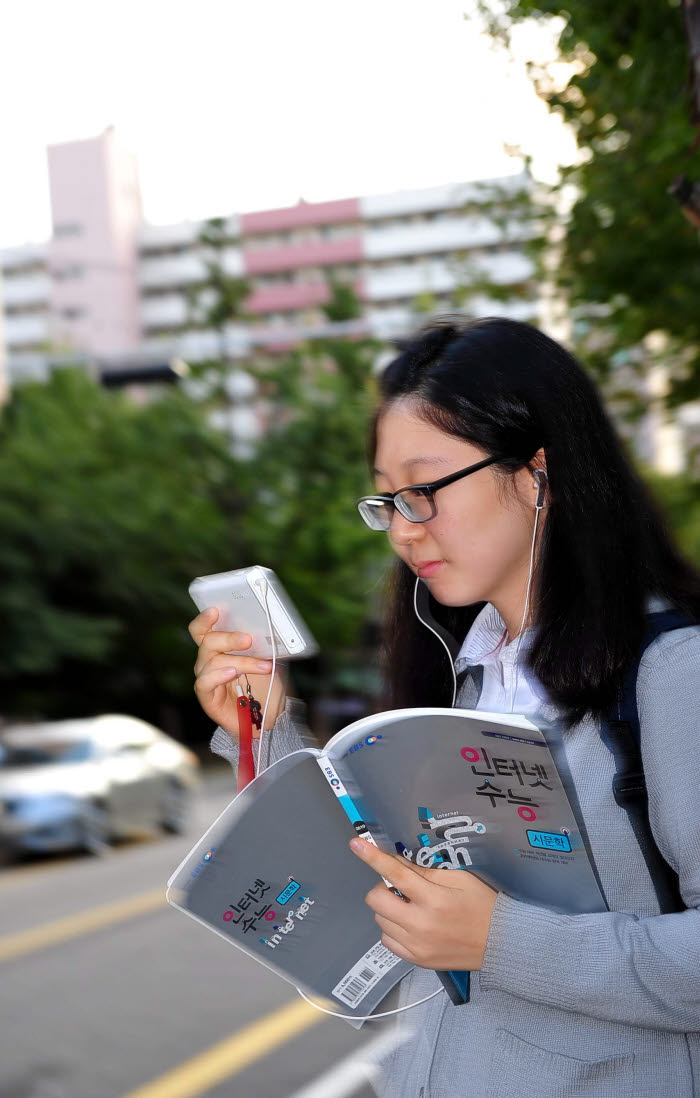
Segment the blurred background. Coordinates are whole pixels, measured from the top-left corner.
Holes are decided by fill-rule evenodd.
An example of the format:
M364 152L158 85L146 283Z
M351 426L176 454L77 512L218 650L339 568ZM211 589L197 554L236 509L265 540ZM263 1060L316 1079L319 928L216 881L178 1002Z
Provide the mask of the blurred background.
M366 422L397 339L439 313L500 314L533 322L574 349L596 379L636 465L652 485L686 553L700 557L700 1L690 0L553 3L521 0L359 0L349 9L319 2L82 3L26 3L0 10L0 148L0 613L4 628L0 702L0 957L6 1026L0 1041L0 1098L371 1093L370 1042L382 1040L379 1023L358 1031L314 1011L284 982L164 906L164 881L234 793L232 770L208 750L213 727L193 696L192 578L260 562L276 571L321 644L318 658L293 665L294 693L305 700L318 742L370 710L378 693L377 648L389 550L358 518L354 500L372 488L365 461Z

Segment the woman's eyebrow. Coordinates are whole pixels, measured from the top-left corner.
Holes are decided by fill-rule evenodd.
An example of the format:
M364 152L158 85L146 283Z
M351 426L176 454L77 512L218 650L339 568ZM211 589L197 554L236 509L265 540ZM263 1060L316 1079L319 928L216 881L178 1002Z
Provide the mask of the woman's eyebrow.
M452 464L451 460L443 456L422 456L405 460L400 467L407 469L414 465L425 464ZM383 472L375 467L373 470L374 475L385 475Z

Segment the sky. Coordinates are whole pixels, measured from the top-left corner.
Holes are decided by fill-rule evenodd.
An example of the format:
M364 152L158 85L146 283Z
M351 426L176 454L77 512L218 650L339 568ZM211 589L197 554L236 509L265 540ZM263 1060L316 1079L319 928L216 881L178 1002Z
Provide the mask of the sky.
M524 58L552 50L550 36L525 27L518 37L518 60L510 63L481 32L474 17L464 18L471 0L356 0L341 5L330 0L167 0L24 0L0 5L0 247L45 239L51 234L46 145L95 136L111 125L138 157L145 218L158 224L286 205L455 182L513 172L521 165L504 153L504 144L518 145L534 156L535 173L546 179L575 154L572 136L535 96L524 70Z

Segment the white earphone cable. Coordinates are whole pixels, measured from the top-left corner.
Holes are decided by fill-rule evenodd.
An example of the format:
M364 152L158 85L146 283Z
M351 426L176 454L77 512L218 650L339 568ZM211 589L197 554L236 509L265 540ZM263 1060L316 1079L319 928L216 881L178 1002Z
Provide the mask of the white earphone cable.
M274 682L274 678L276 665L276 647L273 628L268 603L268 588L267 581L263 575L258 584L263 596L272 649L272 666L269 686L262 715L258 751L258 767L256 772L262 772L261 762L263 757L262 750L263 740L265 728L265 720L269 702Z
M524 626L528 610L531 584L533 569L536 535L540 510L545 505L540 499L541 482L536 478L535 482L538 488L538 496L535 505L535 518L531 546L528 578L524 611L518 636L512 676L510 711L512 714L517 690L518 664L518 659ZM546 473L538 469L536 472L541 472L546 481Z
M378 1019L410 1009L423 1003L445 990L443 987L438 988L435 992L413 1003L388 1011L365 1016L340 1014L326 1009L313 1002L297 987L296 989L303 998L318 1010L335 1017L361 1021Z
M422 618L418 610L417 603L417 592L421 577L417 577L414 589L414 610L417 617L437 638L446 650L453 679L453 696L451 706L454 707L456 699L457 687L456 673L453 659L448 646L442 637L433 629L431 625Z

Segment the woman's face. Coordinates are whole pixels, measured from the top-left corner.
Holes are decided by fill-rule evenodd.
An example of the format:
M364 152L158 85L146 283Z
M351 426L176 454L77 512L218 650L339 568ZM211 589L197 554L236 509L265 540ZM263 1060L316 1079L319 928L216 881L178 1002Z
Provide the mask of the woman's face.
M493 603L507 621L519 607L518 626L524 603L535 514L536 489L532 472L522 468L513 477L518 496L497 480L495 466L488 466L437 491L435 498L437 516L423 523L411 523L395 510L388 536L393 549L417 576L420 565L436 561L442 562L434 572L424 578L433 596L443 605L461 606L484 600ZM490 456L472 444L449 435L419 418L409 397L393 401L380 417L377 429L375 485L378 493L393 493L406 486L434 481ZM539 536L544 515L542 511L538 525Z

